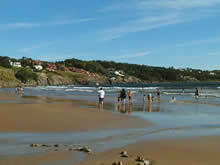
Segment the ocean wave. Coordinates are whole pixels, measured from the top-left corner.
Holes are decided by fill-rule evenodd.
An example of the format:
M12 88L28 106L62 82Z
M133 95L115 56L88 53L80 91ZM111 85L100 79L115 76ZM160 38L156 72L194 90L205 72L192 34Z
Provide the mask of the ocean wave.
M25 89L39 90L56 90L54 91L58 90L61 90L66 89L69 87L67 86L38 86L36 87L25 87Z

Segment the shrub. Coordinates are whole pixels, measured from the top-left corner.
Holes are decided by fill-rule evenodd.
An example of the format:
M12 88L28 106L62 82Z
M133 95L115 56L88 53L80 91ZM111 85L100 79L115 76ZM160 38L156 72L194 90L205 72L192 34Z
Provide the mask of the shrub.
M35 80L36 81L38 77L36 73L34 73L31 69L27 69L26 68L19 70L15 75L15 77L25 83L29 80Z

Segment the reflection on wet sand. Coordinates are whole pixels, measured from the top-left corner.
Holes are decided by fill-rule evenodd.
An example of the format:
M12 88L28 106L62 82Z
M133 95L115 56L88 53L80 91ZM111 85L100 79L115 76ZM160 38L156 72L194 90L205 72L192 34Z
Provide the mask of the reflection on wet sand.
M148 112L152 112L152 101L148 101Z
M133 112L133 104L129 104L129 109L128 114L132 114Z
M139 105L130 104L126 105L128 104L122 104L118 103L117 107L117 111L121 113L126 113L131 114L135 111L151 112L160 112L160 101L156 102L148 101L148 103L144 102L143 103L143 104L139 106ZM139 108L142 107L141 109Z

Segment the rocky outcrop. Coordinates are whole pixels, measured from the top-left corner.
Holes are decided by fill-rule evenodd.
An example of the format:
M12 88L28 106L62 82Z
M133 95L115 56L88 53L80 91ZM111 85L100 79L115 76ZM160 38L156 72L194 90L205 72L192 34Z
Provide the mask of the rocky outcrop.
M20 80L16 79L15 74L12 69L4 69L0 70L0 86L1 88L14 87L21 86L19 85L26 86L43 86L52 85L50 86L59 85L90 85L103 84L132 83L141 83L141 80L140 80L133 76L122 77L118 76L114 81L111 81L110 78L96 74L77 73L75 72L41 72L36 73L37 75L37 80L29 80L24 83L23 84Z
M64 77L63 77L59 75L55 75L48 77L47 82L48 80L48 85L65 85L72 84L73 83L71 79Z
M118 77L114 80L109 80L110 83L113 84L130 83L143 83L143 81L133 76L129 76L125 77Z

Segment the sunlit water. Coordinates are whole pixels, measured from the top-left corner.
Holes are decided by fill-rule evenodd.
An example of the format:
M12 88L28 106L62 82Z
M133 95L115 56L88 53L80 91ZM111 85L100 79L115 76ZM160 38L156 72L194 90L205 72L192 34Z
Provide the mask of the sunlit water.
M116 113L122 113L126 115L136 116L140 118L145 119L155 124L152 127L139 129L129 129L105 131L64 133L49 134L37 133L1 133L0 136L0 148L0 156L4 157L12 155L35 154L46 152L54 149L45 149L39 148L34 150L28 146L32 143L38 143L61 144L61 148L68 151L68 147L72 145L81 146L90 146L94 152L100 152L115 148L120 147L143 140L152 139L177 138L213 135L220 135L220 83L200 84L192 84L158 84L154 86L150 85L141 86L113 86L103 87L106 93L104 109ZM94 86L64 86L58 87L55 86L51 87L46 87L24 88L24 96L42 96L62 98L66 98L76 100L85 100L92 103L97 102L97 93L98 87ZM127 99L126 105L118 104L117 98L122 88L133 91L134 95L133 104L129 104ZM150 91L153 94L155 99L153 103L148 103L148 101L143 101L143 94L147 95ZM195 87L199 87L202 96L198 99L194 98ZM162 93L159 101L155 92L158 87L161 89ZM1 91L5 91L13 93L16 89L1 89ZM83 106L95 108L95 104L87 104ZM24 99L20 102L32 103L32 101L28 101ZM83 155L79 156L79 160L84 159ZM8 139L7 142L1 140L2 139ZM13 103L8 99L7 103ZM171 99L175 96L175 100ZM18 101L14 103L19 103Z

